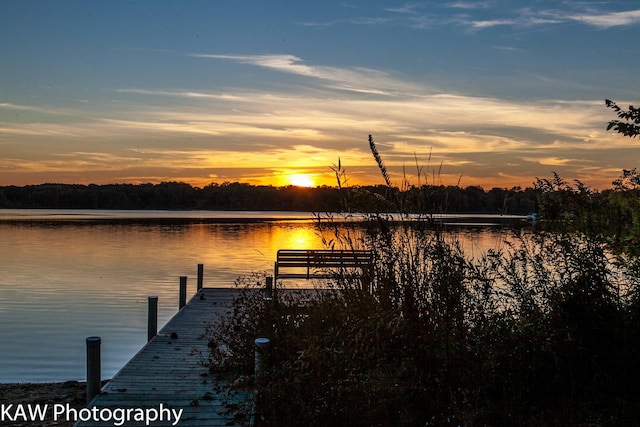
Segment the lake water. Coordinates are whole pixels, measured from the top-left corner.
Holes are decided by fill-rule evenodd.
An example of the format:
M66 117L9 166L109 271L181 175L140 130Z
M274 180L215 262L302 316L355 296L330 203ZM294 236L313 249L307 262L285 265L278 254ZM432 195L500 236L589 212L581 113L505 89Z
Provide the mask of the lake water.
M311 213L271 212L186 212L139 211L21 210L0 210L0 382L31 382L85 380L85 338L99 335L102 339L102 378L111 378L146 342L147 296L159 296L158 321L159 330L177 311L179 276L188 276L188 298L196 291L197 264L204 263L204 287L231 287L239 276L272 270L276 252L280 248L321 248L322 244ZM500 247L506 236L500 227L487 226L459 231L465 246L475 253Z

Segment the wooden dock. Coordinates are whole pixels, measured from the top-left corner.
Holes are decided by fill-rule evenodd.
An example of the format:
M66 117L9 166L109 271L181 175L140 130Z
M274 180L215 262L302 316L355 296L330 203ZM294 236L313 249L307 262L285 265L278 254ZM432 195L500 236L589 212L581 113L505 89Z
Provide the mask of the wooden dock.
M158 335L140 350L104 387L88 406L102 408L158 408L162 405L170 410L183 411L177 424L175 418L151 421L146 424L155 427L174 426L185 427L244 426L251 425L253 391L233 391L228 383L216 379L209 375L203 361L208 355L208 339L204 336L206 325L219 317L229 313L232 301L238 290L234 289L203 288L159 331ZM104 426L114 426L114 420L97 422L93 419L89 421L77 421L75 427ZM127 426L144 426L146 422L131 420L120 425Z

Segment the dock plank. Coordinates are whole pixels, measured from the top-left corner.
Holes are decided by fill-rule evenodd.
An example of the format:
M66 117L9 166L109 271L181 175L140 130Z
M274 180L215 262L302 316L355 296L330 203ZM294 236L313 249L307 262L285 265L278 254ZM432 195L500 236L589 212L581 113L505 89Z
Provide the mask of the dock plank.
M148 424L156 427L173 426L185 427L240 426L251 425L251 414L246 411L253 397L253 392L231 390L230 384L209 375L204 361L208 354L207 339L205 335L205 327L217 318L229 314L234 297L238 294L238 290L226 288L203 288L159 331L158 335L145 346L102 388L101 393L93 399L87 408L157 408L162 404L166 408L183 411L179 423L173 424L175 420L154 421ZM74 427L114 426L114 421L99 421L93 420L78 421ZM132 420L123 422L122 426L143 426L146 422ZM245 411L237 409L245 405Z

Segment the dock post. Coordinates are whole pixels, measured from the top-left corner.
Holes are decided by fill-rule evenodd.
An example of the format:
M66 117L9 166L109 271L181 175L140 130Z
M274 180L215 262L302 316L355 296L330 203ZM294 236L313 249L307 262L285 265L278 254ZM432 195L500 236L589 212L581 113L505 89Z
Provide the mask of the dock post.
M203 286L203 271L204 267L203 264L198 264L197 281L197 291L199 291Z
M270 346L270 338L256 338L254 342L255 342L254 363L254 374L257 381L265 370Z
M266 296L268 298L273 298L273 277L269 276L265 278L267 279L266 280L265 286Z
M180 276L180 281L179 302L179 309L182 309L186 304L186 296L187 280L187 276Z
M93 398L100 392L101 384L101 338L94 336L86 338L87 368L87 389L86 391L87 403L90 403Z
M157 334L157 327L158 305L158 296L149 296L148 299L148 342L152 340Z

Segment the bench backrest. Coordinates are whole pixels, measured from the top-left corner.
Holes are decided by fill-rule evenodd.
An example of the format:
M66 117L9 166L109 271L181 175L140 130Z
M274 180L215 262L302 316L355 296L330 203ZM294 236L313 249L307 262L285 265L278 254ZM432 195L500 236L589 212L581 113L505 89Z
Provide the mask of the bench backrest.
M363 270L367 270L371 268L373 264L373 255L372 251L366 250L330 250L320 249L316 250L300 249L280 249L277 253L274 271L274 276L275 280L284 278L297 279L327 278L332 276L327 274L325 270L329 268L358 268ZM293 269L297 272L283 272L282 269Z

